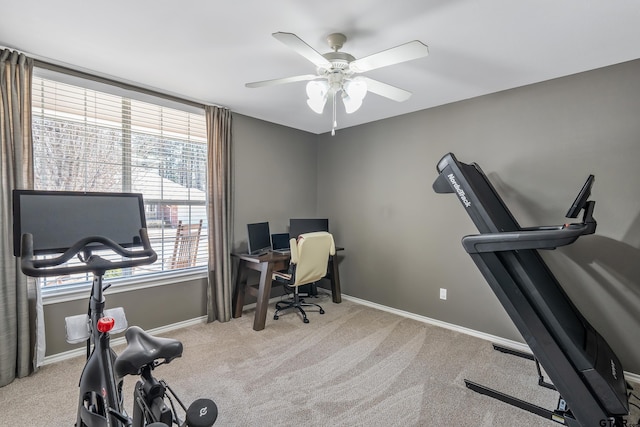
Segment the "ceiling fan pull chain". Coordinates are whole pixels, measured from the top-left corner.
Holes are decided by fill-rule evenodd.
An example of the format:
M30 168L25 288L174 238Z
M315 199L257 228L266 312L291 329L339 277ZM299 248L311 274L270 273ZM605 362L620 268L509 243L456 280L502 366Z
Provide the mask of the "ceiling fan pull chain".
M333 101L333 117L332 136L336 135L335 134L335 130L337 126L336 109L336 98L337 92L334 92Z

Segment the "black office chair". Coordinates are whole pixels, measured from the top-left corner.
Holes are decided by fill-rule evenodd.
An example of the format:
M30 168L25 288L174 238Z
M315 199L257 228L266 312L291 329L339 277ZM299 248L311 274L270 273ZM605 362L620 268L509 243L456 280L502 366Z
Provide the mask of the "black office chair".
M303 307L312 306L319 308L319 314L325 314L323 309L319 304L305 302L300 296L299 290L300 286L314 283L326 276L329 257L335 254L335 245L332 235L327 232L313 232L300 235L297 240L294 238L290 239L291 257L291 264L287 273L279 272L272 273L274 280L284 283L285 287L293 291L293 298L276 303L276 311L274 315L274 320L278 319L281 311L293 308L297 309L302 316L304 324L309 322Z

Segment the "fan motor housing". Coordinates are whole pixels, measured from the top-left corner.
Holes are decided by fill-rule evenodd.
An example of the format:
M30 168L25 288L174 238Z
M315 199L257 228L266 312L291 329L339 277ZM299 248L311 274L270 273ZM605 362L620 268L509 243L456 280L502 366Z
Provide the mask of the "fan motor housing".
M343 69L347 67L349 63L355 60L353 56L347 53L341 52L330 52L322 55L325 59L332 63L332 69Z

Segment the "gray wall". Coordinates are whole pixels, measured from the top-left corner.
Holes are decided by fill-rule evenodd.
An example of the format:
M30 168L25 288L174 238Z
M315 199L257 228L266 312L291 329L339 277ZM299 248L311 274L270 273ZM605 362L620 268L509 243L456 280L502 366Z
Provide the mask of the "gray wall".
M235 222L234 227L234 249L238 252L247 252L247 223L268 221L271 233L282 233L288 231L288 222L291 217L313 217L316 211L317 195L317 135L236 114L233 116L234 174L235 178L234 189ZM254 284L259 282L259 272L250 271L247 276L247 283ZM283 291L282 287L273 287L271 297L282 295ZM245 305L254 303L256 298L246 293Z
M592 199L596 200L595 216L599 223L596 235L583 237L575 245L542 253L566 291L587 318L615 349L627 371L640 373L640 348L637 344L637 332L640 328L640 187L640 114L640 60L464 101L340 131L333 137L327 134L319 136L318 203L320 214L328 216L337 241L347 249L340 270L344 294L514 340L523 340L460 243L461 236L478 233L454 195L434 193L431 186L436 176L436 164L443 155L453 151L460 161L480 163L522 226L562 224L567 221L563 216L589 173L596 176ZM448 288L448 300L439 300L439 288Z
M234 229L235 248L240 251L247 251L247 235L246 224L256 222L269 221L271 233L287 232L289 218L297 216L306 217L315 215L317 199L317 136L305 132L236 114L233 117L234 173L235 178L234 189L235 222Z

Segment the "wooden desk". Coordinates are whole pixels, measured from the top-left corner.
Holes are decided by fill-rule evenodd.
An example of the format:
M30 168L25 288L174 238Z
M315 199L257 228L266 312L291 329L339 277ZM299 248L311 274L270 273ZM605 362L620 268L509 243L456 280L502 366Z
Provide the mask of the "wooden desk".
M257 298L253 329L259 331L265 328L266 318L272 284L272 272L289 268L290 254L279 254L271 252L259 257L244 254L231 254L238 259L238 264L236 274L235 287L233 293L233 318L241 317L244 304L244 297L246 289ZM337 254L330 257L328 268L329 272L328 277L331 282L332 299L334 303L341 303L341 290L337 258ZM251 286L247 286L247 274L248 270L260 271L260 277L257 289ZM336 248L337 252L345 248Z

